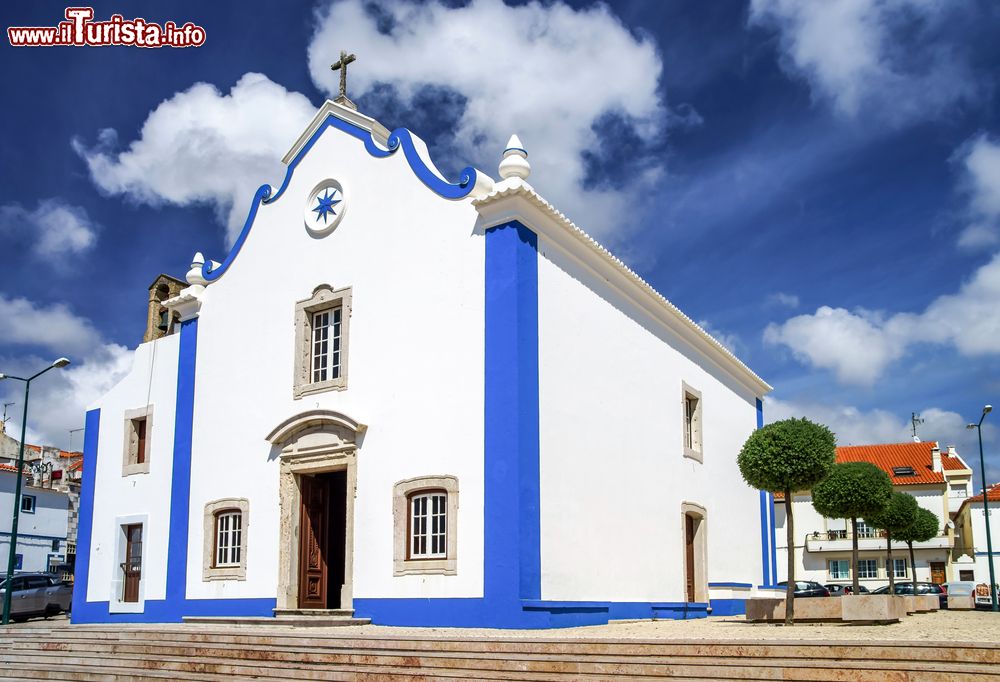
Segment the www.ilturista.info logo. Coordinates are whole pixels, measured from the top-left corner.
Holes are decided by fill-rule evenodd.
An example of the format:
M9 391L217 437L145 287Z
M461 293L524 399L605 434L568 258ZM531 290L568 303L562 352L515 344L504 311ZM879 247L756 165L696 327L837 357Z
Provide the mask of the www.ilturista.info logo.
M161 25L138 17L129 21L114 13L108 21L93 21L94 11L92 7L69 7L65 9L65 20L54 27L9 27L7 31L10 44L15 47L84 46L129 46L149 48L172 47L197 47L204 44L206 37L205 28L189 22L179 26L173 21L168 21Z

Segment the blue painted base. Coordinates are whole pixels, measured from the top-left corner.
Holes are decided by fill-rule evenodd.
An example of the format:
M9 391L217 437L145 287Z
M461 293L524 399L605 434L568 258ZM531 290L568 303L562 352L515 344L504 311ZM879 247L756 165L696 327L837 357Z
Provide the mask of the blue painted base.
M708 603L662 602L592 602L521 600L504 606L482 599L354 599L355 617L371 618L373 624L405 626L446 627L485 627L505 629L528 629L555 628L605 624L611 620L634 619L682 619L703 618L708 615Z
M712 616L721 616L744 615L746 612L746 599L711 599Z
M567 602L527 600L502 608L481 598L431 599L354 599L355 617L370 618L374 624L421 627L484 627L506 629L543 629L605 624L611 620L634 619L685 619L707 617L708 604L676 602ZM249 599L184 600L180 605L164 600L146 600L143 613L110 613L108 602L83 602L75 605L70 618L73 623L180 623L185 616L271 617L276 606L276 599ZM742 600L713 600L713 609L718 602L733 601L742 604Z
M196 599L184 600L179 604L166 600L148 600L144 602L144 611L140 613L110 613L109 602L94 602L76 601L71 612L71 622L75 624L90 623L171 623L182 622L183 616L214 616L247 617L274 616L273 610L276 606L276 598L263 598L259 599Z

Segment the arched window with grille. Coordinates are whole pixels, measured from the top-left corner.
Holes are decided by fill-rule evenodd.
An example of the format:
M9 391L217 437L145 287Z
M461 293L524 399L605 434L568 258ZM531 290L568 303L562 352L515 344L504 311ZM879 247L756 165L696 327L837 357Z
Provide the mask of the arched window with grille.
M394 527L394 575L421 574L456 575L457 569L458 480L454 476L438 475L409 479L396 483L393 489Z
M211 502L205 505L203 580L245 580L245 574L249 516L249 502L244 498L226 498Z

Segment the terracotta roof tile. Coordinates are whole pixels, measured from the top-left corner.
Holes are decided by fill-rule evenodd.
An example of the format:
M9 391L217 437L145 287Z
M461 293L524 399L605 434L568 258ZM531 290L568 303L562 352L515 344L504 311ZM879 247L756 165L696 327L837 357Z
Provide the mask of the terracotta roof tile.
M906 485L944 483L943 473L932 471L932 449L937 446L937 442L907 442L905 443L838 447L836 451L836 459L838 463L863 461L876 465L889 475L894 485ZM950 471L968 469L967 465L957 456L949 456L946 449L941 451L942 469ZM914 475L895 475L893 469L899 467L912 467Z
M932 450L938 443L932 442L908 442L904 443L837 447L835 460L839 463L862 461L876 465L888 474L894 485L910 485L944 483L944 474L932 470ZM959 456L949 456L946 449L941 451L942 469L948 471L963 470L970 469ZM897 467L912 467L914 475L896 475L892 470ZM996 499L1000 502L1000 485L997 486ZM775 499L783 499L782 493L775 493ZM994 492L990 493L990 501L994 501Z

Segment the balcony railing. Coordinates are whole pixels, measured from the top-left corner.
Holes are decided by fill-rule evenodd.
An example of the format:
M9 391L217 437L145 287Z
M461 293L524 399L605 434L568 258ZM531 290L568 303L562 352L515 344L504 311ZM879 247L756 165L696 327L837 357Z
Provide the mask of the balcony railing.
M831 531L819 531L807 534L805 538L807 552L836 552L849 551L853 545L851 532L843 530L833 530ZM885 533L879 530L870 530L858 534L859 550L885 550ZM914 549L941 549L953 547L954 539L944 535L940 535L928 541L914 544ZM894 548L905 549L905 543L893 541Z
M851 539L852 535L848 530L829 530L827 531L818 531L811 534L810 539L842 540ZM884 530L878 529L865 529L858 533L858 539L875 538L885 538L886 534Z

